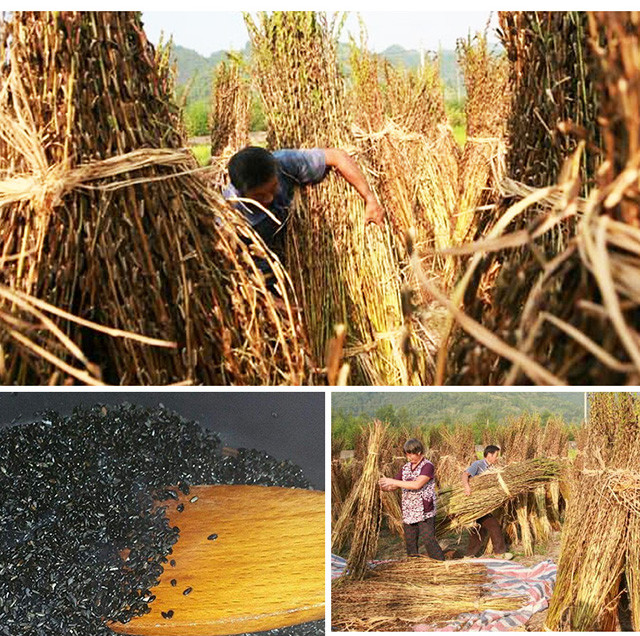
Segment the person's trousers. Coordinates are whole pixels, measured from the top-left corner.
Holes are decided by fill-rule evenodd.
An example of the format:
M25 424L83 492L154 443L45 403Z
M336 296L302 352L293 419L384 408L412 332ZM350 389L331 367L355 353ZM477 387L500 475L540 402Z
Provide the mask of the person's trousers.
M406 550L408 556L415 556L419 555L419 546L422 542L426 548L428 556L434 559L444 561L444 554L436 538L435 525L435 516L420 522L411 524L403 523L405 538Z
M488 514L476 520L480 527L476 526L470 530L469 542L465 556L476 556L488 536L491 538L494 554L503 554L506 549L505 543L501 527L497 519L490 514Z

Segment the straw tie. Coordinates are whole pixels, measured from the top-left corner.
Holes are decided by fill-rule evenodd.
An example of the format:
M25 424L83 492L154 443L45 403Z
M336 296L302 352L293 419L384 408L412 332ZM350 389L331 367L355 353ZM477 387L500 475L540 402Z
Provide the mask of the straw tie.
M594 475L602 478L601 493L610 495L618 504L628 509L629 512L640 515L640 473L626 469L618 469L614 470L602 469L598 470L592 469L583 469L581 472L586 475Z
M187 155L185 151L168 149L152 149L146 148L132 151L125 154L81 165L75 168L69 168L60 164L26 174L11 177L0 181L0 207L20 201L32 201L37 209L43 208L49 210L57 206L66 194L78 187L93 188L87 184L92 181L117 176L151 166L176 164L184 160ZM103 189L114 189L131 185L130 180L104 186ZM178 177L184 173L175 173L160 178Z

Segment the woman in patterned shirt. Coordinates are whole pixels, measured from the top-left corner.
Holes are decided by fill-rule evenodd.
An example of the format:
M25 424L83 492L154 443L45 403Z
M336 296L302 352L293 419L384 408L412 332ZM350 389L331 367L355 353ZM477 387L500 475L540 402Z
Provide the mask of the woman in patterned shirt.
M404 445L404 451L408 461L397 474L395 479L383 478L379 480L380 487L384 492L402 488L402 512L407 556L417 556L419 552L418 546L423 541L429 557L439 560L444 560L444 554L436 538L435 527L436 504L435 481L435 472L433 464L426 459L422 442L416 439L408 439Z

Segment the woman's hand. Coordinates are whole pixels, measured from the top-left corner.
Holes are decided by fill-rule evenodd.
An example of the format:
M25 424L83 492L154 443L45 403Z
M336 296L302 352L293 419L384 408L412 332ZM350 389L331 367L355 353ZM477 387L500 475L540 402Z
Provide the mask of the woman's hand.
M389 478L384 478L384 477L379 480L379 485L383 490L389 488L393 487L393 480Z

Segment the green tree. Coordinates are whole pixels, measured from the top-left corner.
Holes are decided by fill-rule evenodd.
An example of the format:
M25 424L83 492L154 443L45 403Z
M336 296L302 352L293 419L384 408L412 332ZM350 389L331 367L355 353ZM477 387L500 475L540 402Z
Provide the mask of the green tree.
M397 423L401 425L410 425L412 419L406 406L403 406L398 409L397 414Z
M198 136L204 136L209 135L208 114L208 108L206 100L199 100L190 103L186 106L185 113L185 124L189 137Z
M264 131L267 127L266 119L260 97L254 94L252 97L250 107L250 131L253 132Z
M395 410L394 406L391 404L386 404L376 409L375 417L383 422L388 423L392 425L398 425L398 417Z

